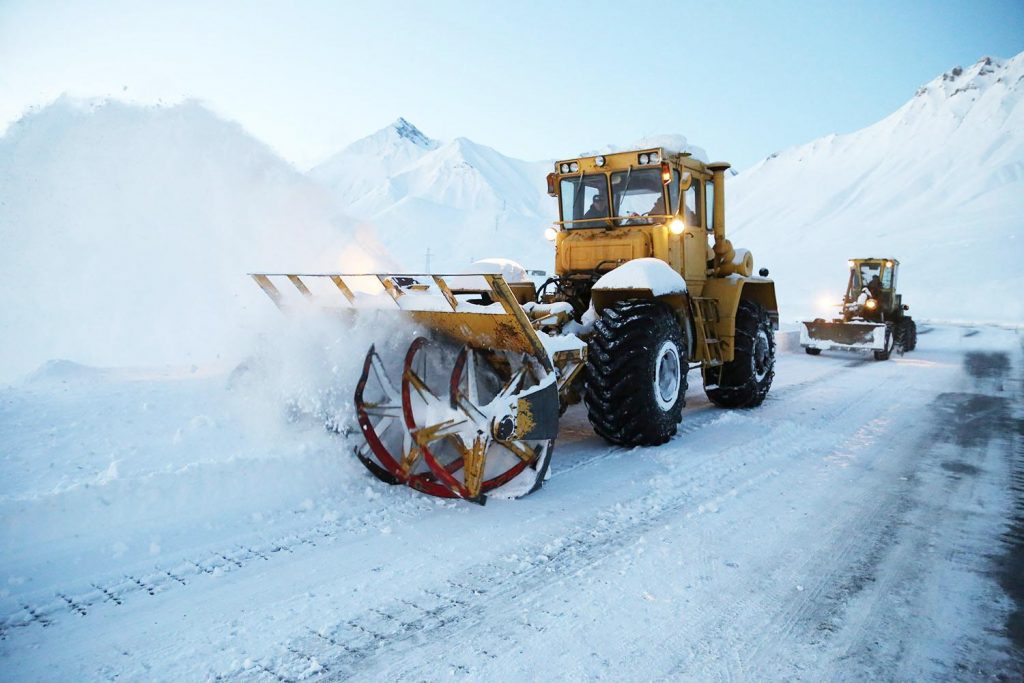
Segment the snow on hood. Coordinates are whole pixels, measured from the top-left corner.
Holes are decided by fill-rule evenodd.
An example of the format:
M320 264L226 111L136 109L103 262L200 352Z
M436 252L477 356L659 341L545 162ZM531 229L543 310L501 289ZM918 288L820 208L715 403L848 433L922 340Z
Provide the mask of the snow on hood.
M604 275L593 285L594 290L648 289L654 296L687 293L686 281L666 263L656 258L642 258L627 262Z

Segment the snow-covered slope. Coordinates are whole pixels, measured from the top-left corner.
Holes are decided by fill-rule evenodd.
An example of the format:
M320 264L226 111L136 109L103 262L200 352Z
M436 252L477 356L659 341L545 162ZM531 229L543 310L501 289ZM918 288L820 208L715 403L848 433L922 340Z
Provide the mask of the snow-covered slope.
M168 108L145 108L113 103L87 104L64 99L25 117L0 138L0 364L0 381L8 381L55 357L96 365L119 365L203 362L237 351L253 335L242 327L271 307L245 273L261 269L360 268L386 262L365 230L355 240L352 224L335 218L328 195L236 125L219 119L195 102Z
M544 177L551 165L547 162L529 162L510 158L491 148L461 137L446 143L430 139L402 118L389 126L353 144L311 171L311 176L331 189L341 211L372 224L382 240L409 269L424 269L429 247L431 270L459 270L481 257L502 256L522 261L527 267L548 268L552 257L550 244L544 241L541 233L551 219L555 203L544 194Z
M957 67L921 87L907 103L878 123L848 135L831 135L773 155L729 182L727 220L736 243L754 250L756 267L769 266L778 286L785 318L828 313L821 302L838 300L846 280L846 259L861 256L894 256L902 262L901 287L914 315L927 318L1021 322L1024 318L1022 255L1024 251L1024 53L1006 61L986 57L965 70Z

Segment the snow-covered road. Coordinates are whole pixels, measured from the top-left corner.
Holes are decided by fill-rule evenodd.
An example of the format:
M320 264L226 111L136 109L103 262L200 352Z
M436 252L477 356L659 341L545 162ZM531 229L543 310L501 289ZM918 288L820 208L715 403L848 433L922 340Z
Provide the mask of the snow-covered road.
M923 327L918 351L882 364L854 355L782 353L774 387L763 407L749 411L720 411L691 386L679 436L660 448L612 448L594 436L578 406L566 413L545 489L524 500L477 506L433 500L371 479L331 436L313 426L285 423L268 408L226 389L224 374L105 372L55 365L34 381L0 392L0 669L5 680L303 680L309 678L369 680L668 680L981 679L1024 676L1024 554L1023 341L1018 331L987 327Z

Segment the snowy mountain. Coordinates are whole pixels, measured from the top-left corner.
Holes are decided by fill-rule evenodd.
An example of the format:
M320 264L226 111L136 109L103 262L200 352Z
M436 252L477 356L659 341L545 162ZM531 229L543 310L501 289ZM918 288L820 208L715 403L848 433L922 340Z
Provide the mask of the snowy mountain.
M550 268L551 248L540 236L555 210L553 201L544 193L544 175L550 170L550 162L527 162L508 157L491 148L460 137L444 144L428 137L402 118L389 126L352 144L311 171L309 175L332 190L339 210L373 225L380 238L409 269L425 268L429 247L432 271L460 270L477 258L501 255L519 260L529 267Z
M985 58L966 69L957 67L926 84L902 107L876 124L850 134L828 136L773 155L729 181L727 219L735 242L753 250L758 267L768 266L778 283L784 319L829 313L823 303L838 301L846 279L846 259L863 256L893 256L901 261L900 285L913 314L924 318L1021 322L1024 318L1024 273L1020 266L1024 220L1024 52L1009 60Z
M167 108L146 108L114 103L78 103L63 99L20 120L0 140L0 321L0 382L25 374L47 359L66 358L98 366L208 361L246 345L252 336L241 328L271 307L245 273L261 269L359 268L388 263L370 235L356 234L352 223L334 216L329 195L236 125L219 119L195 102Z

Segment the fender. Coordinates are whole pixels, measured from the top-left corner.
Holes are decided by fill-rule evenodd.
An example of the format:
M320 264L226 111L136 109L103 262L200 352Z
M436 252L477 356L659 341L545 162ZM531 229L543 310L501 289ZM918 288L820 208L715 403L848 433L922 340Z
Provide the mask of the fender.
M767 278L732 275L726 277L709 279L705 284L702 297L712 298L718 300L719 321L716 327L716 333L721 341L723 357L727 362L732 360L734 356L735 320L739 302L743 300L753 301L764 307L768 313L773 329L778 329L779 317L774 281Z

